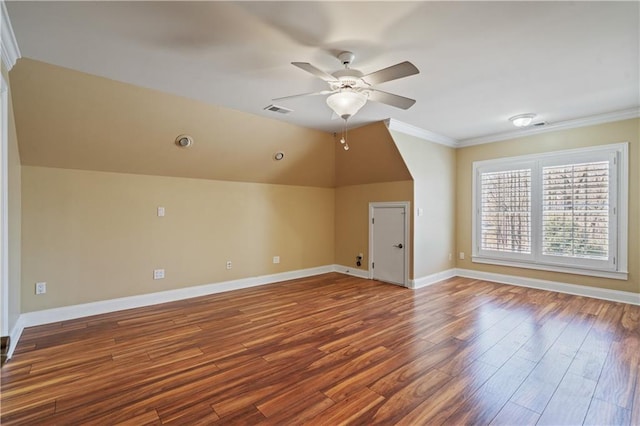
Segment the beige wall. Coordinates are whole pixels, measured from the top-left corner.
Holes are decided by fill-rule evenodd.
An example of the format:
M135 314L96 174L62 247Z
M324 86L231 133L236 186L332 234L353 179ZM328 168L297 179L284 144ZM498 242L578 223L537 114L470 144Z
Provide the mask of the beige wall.
M640 119L622 121L569 130L551 132L522 138L464 148L457 150L457 214L456 221L458 250L466 253L466 260L457 260L457 266L461 268L590 286L640 293ZM471 259L472 223L471 205L472 201L472 163L475 161L568 149L622 142L629 142L629 234L628 261L629 279L626 281L508 267L503 267L473 263Z
M397 132L392 131L391 134L414 180L414 204L412 204L414 228L413 239L413 278L418 279L456 267L453 255L455 251L456 159L455 149ZM419 207L424 212L420 217L416 214ZM453 259L448 259L450 253Z
M345 257L345 263L362 250L366 257L368 201L412 200L411 177L383 122L349 130L350 151L344 151L333 135L150 90L32 60L21 58L10 73L16 93L16 113L24 175L22 308L26 312L36 310L323 265L333 264L336 250L350 252L349 245L361 246L359 235L356 243L347 238L335 243L334 214L359 222L353 226L365 228L363 247ZM342 206L335 207L335 186L356 185L407 180L401 185L363 187L367 199L362 217L359 212L342 214ZM173 142L177 134L191 134L196 142L190 150L179 150ZM36 281L48 282L48 295L35 297L33 288ZM158 282L150 279L153 268L166 268L167 278ZM167 207L167 218L154 217L158 204ZM285 160L277 162L271 158L275 151L285 151ZM223 268L227 258L235 263L231 272ZM270 261L277 254L283 262L275 266ZM160 176L207 179L203 180L173 179ZM155 229L168 222L170 229Z
M96 301L326 265L334 264L334 189L137 175L24 166L22 170L23 207L22 212L22 310L26 312ZM47 281L47 295L34 296L34 283L38 281ZM154 268L165 268L166 279L152 280ZM166 217L156 217L157 206L166 207ZM272 264L272 256L280 256L281 264ZM234 262L231 270L224 269L226 260Z
M344 266L356 269L367 270L369 261L368 230L369 202L408 201L413 205L413 181L400 181L395 182L354 185L336 188L335 193L335 263ZM364 257L361 268L356 267L356 256L362 252ZM414 268L410 264L410 271Z
M494 267L455 260L458 251L471 252L471 163L477 160L622 141L631 141L631 182L640 182L639 119L547 134L456 150L389 130L380 122L349 131L350 150L346 153L332 135L133 86L22 58L11 72L16 121L10 118L10 265L23 265L9 269L12 288L12 319L25 312L333 264L355 268L355 255L364 253L362 270L368 266L368 204L377 201L411 201L411 279L417 279L457 267L639 292L640 185L631 185L630 208L629 281L607 280L513 268ZM191 133L197 141L191 150L179 150L172 141L180 133ZM34 296L34 282L47 281L47 295ZM165 268L165 280L152 280L152 269ZM271 155L279 149L287 154L282 162L274 162ZM156 217L157 206L166 207L166 218ZM232 260L234 269L225 270L225 261ZM281 256L281 264L272 264L272 256ZM17 149L16 127L20 138L20 155ZM425 214L416 216L417 207Z
M335 256L337 264L355 269L367 270L369 262L368 233L369 203L374 202L399 201L410 201L413 206L413 184L411 175L384 123L378 122L348 131L347 139L350 149L346 152L338 141L340 134L336 135L335 150L336 178L335 206ZM362 265L357 268L356 257L359 253L363 253ZM409 276L412 277L413 264L410 264Z
M21 292L21 199L21 167L13 109L11 84L8 73L2 63L2 74L9 86L8 97L8 201L8 268L8 321L7 328L9 332L13 329L21 312L21 302L20 298Z
M325 187L334 187L334 141L331 134L304 128L273 119L220 107L28 59L21 58L10 71L21 156L23 165L234 181ZM196 140L192 148L182 149L174 144L176 136L187 133ZM280 150L286 154L283 161L274 161L272 155ZM258 105L257 112L264 113Z

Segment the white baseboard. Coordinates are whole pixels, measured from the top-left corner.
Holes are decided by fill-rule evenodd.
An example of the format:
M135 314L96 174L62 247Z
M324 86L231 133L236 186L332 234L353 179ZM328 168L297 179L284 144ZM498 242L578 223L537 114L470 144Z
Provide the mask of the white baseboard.
M557 292L599 299L636 305L640 305L640 294L630 292L578 285L574 284L551 281L508 275L471 270L459 268L455 270L457 276L513 285Z
M411 280L410 279L409 288L417 289L435 284L439 282L456 276L456 269L450 269L443 271L439 272L423 277Z
M341 265L333 265L333 271L345 274L354 276L365 279L369 279L369 271L356 268L353 268Z
M51 309L20 314L10 334L10 347L8 353L10 359L24 328L90 316L191 298L301 278L332 272L338 272L366 279L369 279L369 271L338 265L329 265L319 267L223 282L134 296ZM457 268L443 271L410 281L409 288L418 289L457 276L564 293L636 305L640 305L640 294L628 292L543 280Z
M23 331L25 327L24 322L22 315L20 315L17 320L10 334L10 343L9 348L7 354L7 359L11 358Z
M10 346L8 353L8 359L12 355L24 328L123 310L170 302L229 291L241 289L322 274L336 271L335 265L328 265L319 267L235 280L146 294L75 305L25 313L21 314L12 330Z

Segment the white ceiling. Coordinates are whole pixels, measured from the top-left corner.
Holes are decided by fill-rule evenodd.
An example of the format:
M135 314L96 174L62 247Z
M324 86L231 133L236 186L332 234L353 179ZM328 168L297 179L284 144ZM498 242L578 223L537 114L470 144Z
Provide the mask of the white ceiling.
M408 59L420 69L420 74L379 85L379 89L416 99L416 104L406 111L370 102L351 120L356 125L389 118L460 141L514 131L507 118L523 112L537 112L539 120L555 123L640 107L639 2L262 2L5 2L22 56L263 116L328 131L340 130L342 120L332 120L324 95L280 101L276 104L295 110L288 116L262 110L273 98L326 89L326 83L291 65L291 61L308 62L331 73L342 67L334 55L345 49L357 54L353 67L368 73Z

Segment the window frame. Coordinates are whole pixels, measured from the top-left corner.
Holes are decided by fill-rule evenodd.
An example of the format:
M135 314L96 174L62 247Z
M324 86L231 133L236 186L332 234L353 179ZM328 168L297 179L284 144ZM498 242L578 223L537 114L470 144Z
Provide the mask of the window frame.
M475 233L476 239L473 246L478 249L472 255L489 258L496 256L502 259L508 259L520 261L526 261L531 258L531 254L511 252L501 252L483 249L480 244L482 237L482 227L478 226ZM530 160L516 160L508 164L495 162L492 162L483 167L482 172L487 173L526 169L531 168L531 176L532 188L535 177L533 173L534 162ZM480 172L474 171L474 175L477 179L477 185L474 183L474 191L478 194L473 198L477 205L477 219L481 224L482 220L482 213L480 209L482 201ZM534 249L533 244L533 211L531 211L531 227L530 231L531 245L531 253ZM530 206L533 206L533 193L529 201ZM478 244L474 244L477 240Z
M499 158L474 162L472 173L472 262L593 276L626 280L628 276L627 264L628 236L628 142L582 148L547 152L514 157ZM602 161L606 157L614 167L610 167L609 186L609 258L605 260L591 260L542 254L543 227L542 182L543 167L567 164L577 164L595 161ZM531 167L531 254L503 252L482 249L480 244L482 236L481 187L481 174L499 171L519 170L525 167Z

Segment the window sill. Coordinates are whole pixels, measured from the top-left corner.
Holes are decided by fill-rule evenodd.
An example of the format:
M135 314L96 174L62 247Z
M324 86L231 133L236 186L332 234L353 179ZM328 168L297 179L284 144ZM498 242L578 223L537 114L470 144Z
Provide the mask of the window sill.
M472 256L472 262L477 263L523 268L546 271L598 277L603 278L607 278L621 280L628 280L628 272L610 271L605 271L572 267L534 263L501 259L488 258L486 257Z

